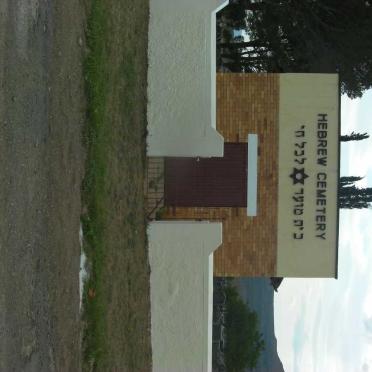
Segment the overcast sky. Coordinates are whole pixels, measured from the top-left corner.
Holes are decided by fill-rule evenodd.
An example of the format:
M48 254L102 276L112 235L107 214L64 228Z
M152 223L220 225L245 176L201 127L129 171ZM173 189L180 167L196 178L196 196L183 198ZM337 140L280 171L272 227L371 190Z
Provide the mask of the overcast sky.
M286 372L348 372L353 371L372 372L372 210L341 210L340 218L339 257L339 279L285 279L275 297L275 329L278 340L278 351ZM363 141L341 144L341 175L366 176L360 184L372 186L372 138ZM342 97L341 115L342 133L357 132L368 132L372 135L372 91L368 91L361 99L351 100L346 97Z

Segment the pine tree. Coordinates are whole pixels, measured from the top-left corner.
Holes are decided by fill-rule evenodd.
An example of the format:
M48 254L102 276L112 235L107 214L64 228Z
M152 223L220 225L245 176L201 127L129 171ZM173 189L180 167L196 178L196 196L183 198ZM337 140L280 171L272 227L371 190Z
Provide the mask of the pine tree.
M363 177L348 176L350 177L341 177L339 185L339 208L348 209L357 209L370 208L372 205L372 187L364 188L360 188L355 186L355 182L360 181Z
M341 135L340 137L340 141L343 142L354 141L358 141L363 140L369 138L369 135L366 133L357 133L353 132L349 135Z
M345 176L340 178L340 183L339 183L341 187L343 187L349 185L353 185L354 183L359 181L363 179L363 177L353 176Z

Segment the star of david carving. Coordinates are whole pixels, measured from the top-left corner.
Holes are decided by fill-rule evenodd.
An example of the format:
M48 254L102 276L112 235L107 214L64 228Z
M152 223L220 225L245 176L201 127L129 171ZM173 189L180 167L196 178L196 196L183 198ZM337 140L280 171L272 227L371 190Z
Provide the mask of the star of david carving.
M304 168L299 169L295 168L293 168L293 172L291 173L290 178L292 178L293 182L294 185L298 183L304 185L304 182L307 177L308 179L308 175L305 172Z

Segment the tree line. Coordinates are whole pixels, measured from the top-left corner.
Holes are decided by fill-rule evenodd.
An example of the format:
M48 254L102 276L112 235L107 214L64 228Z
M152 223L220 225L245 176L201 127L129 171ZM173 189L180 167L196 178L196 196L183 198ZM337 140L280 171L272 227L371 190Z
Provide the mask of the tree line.
M217 59L220 69L227 69L233 72L284 72L339 73L341 84L341 91L352 98L360 97L365 90L372 87L372 7L370 1L363 0L231 0L230 5L218 13L217 20ZM246 41L241 37L234 37L235 30L244 30L250 39Z
M257 313L253 311L247 306L239 295L236 289L230 284L225 288L226 298L226 318L225 322L226 334L226 346L224 350L224 357L227 371L242 372L247 369L254 369L257 365L259 359L265 347L263 336L259 330L259 321Z

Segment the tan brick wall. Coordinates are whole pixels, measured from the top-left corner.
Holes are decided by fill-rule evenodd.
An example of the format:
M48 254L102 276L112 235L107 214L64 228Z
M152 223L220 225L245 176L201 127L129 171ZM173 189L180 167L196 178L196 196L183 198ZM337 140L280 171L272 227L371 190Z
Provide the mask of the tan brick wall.
M276 276L276 258L277 242L276 229L277 225L278 161L279 74L234 74L226 73L217 75L217 129L224 137L226 142L247 142L247 133L257 133L259 138L258 213L257 217L246 217L246 208L184 208L178 207L165 210L164 219L190 219L217 220L223 222L223 245L214 253L214 276Z

